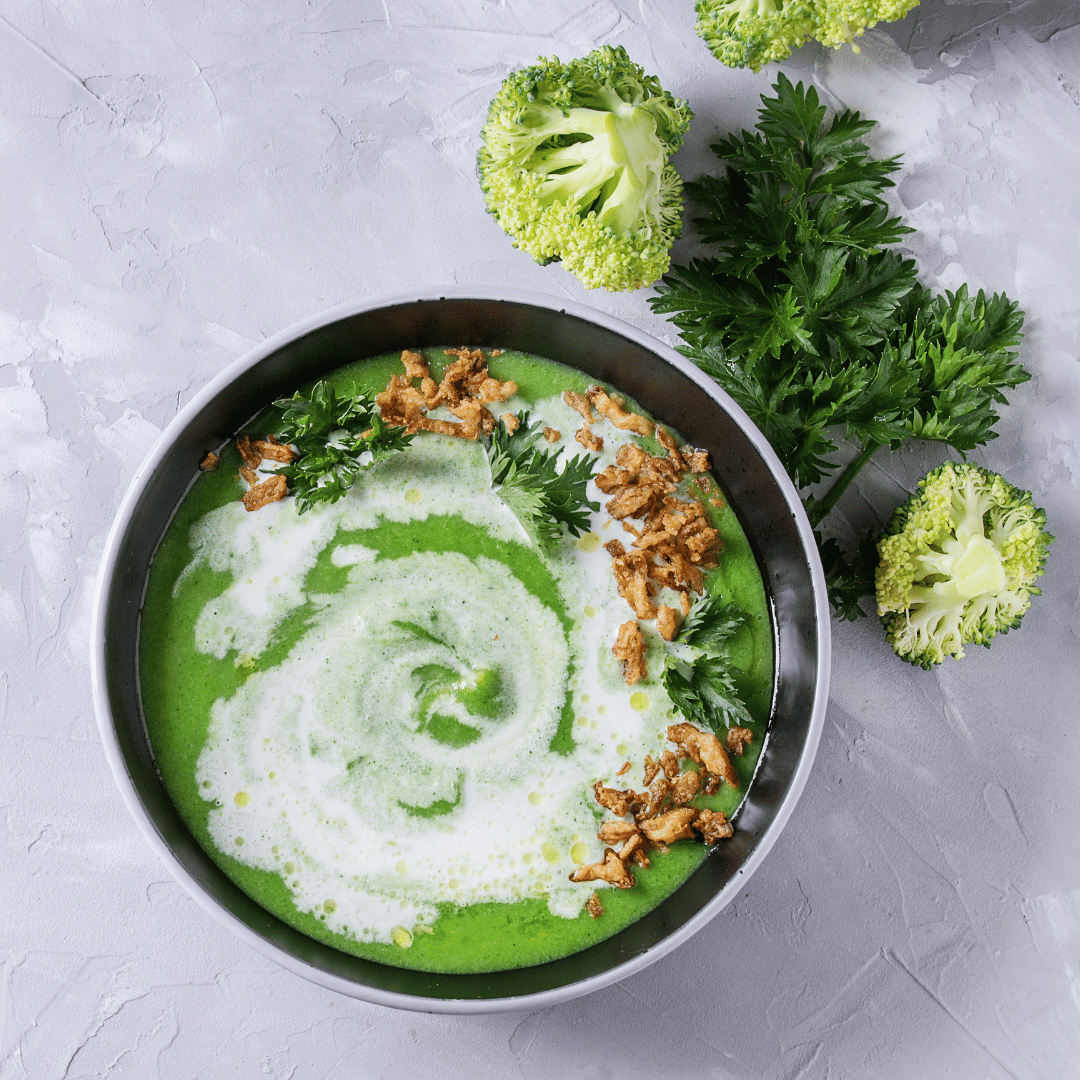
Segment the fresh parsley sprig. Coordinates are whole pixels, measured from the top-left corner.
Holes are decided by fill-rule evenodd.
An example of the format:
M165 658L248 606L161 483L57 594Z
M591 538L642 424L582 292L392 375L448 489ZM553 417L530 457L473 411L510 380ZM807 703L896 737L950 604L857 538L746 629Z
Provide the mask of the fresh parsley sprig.
M702 654L688 662L682 661L669 654L665 660L665 668L661 676L661 682L675 707L689 721L717 732L723 727L752 723L752 718L738 694L733 680L737 670L726 656Z
M764 96L756 131L722 138L712 149L728 167L722 175L686 184L687 195L706 209L706 216L694 220L704 241L717 244L718 254L672 269L651 302L655 310L669 315L685 341L682 351L725 388L765 434L798 487L808 487L839 473L824 496L805 498L811 524L818 526L859 472L883 445L897 449L910 438L940 441L964 453L993 439L1004 392L1031 377L1015 359L1024 316L1005 295L970 295L966 286L938 297L917 282L914 263L891 248L912 230L889 212L884 198L900 159L873 160L865 139L875 124L848 110L829 119L814 90L778 75L775 98ZM857 555L848 560L835 540L820 540L834 607L846 619L863 614L857 599L873 591L872 562L864 536ZM855 455L843 470L832 456L843 438L855 442Z
M672 702L687 720L717 731L734 723L751 723L752 719L738 692L735 680L739 670L724 650L731 637L749 620L745 612L717 595L706 594L695 602L674 640L678 644L693 647L695 654L692 660L684 660L672 654L667 655L661 681Z
M274 402L284 414L276 437L294 446L300 455L297 461L277 470L287 478L301 515L319 502L334 502L343 497L362 473L381 461L406 448L414 436L401 427L384 423L377 403L367 394L340 395L326 381L319 381L306 398L298 392L292 397Z
M683 622L675 639L680 644L691 645L701 650L714 652L723 646L747 620L747 615L732 602L723 600L719 595L707 594L696 601Z
M517 429L510 431L501 419L484 444L489 463L493 485L498 486L498 494L516 515L530 538L541 550L550 551L561 537L561 525L565 524L572 536L577 536L589 529L589 511L599 511L599 503L586 498L586 485L592 476L597 458L588 454L565 459L563 470L558 472L558 459L562 448L553 452L542 450L537 444L543 439L542 424L528 424L528 412L519 412Z

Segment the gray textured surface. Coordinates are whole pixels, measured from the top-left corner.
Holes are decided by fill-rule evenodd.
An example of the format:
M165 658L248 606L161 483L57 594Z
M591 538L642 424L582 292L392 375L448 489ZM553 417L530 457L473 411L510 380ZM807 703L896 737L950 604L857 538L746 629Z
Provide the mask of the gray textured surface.
M924 4L900 23L866 37L861 54L807 47L782 68L879 120L878 150L905 155L897 199L919 231L910 245L929 284L1007 290L1030 314L1023 358L1034 374L1005 415L1001 438L976 457L1034 492L1058 537L1043 590L1021 631L931 674L895 662L874 620L836 627L832 702L816 767L793 821L742 897L687 946L616 987L544 1012L465 1019L397 1013L332 995L283 972L235 941L196 907L150 854L116 795L98 743L87 683L89 607L102 543L123 490L156 435L195 390L253 343L307 314L370 292L438 282L509 284L582 300L674 341L642 297L587 293L556 267L540 268L512 248L484 212L472 171L485 104L506 72L543 54L578 55L603 42L621 43L698 113L679 166L690 177L710 166L707 144L717 130L750 124L767 77L720 68L694 37L691 3L448 1L244 4L0 2L0 626L0 1078L165 1077L699 1077L1066 1078L1080 1075L1080 844L1077 840L1080 540L1077 443L1080 409L1080 11L1070 2ZM877 461L842 506L849 521L866 521L941 457L926 447Z

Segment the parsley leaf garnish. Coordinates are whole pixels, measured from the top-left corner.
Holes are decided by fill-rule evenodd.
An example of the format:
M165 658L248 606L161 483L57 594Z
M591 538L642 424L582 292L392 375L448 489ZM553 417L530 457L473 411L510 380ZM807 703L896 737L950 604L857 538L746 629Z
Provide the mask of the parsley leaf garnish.
M528 424L528 412L517 413L518 427L511 433L501 419L484 444L489 463L493 485L498 485L498 494L518 518L533 543L549 552L561 537L560 525L565 524L572 536L578 536L589 528L589 511L599 511L599 503L587 499L586 486L593 474L597 458L588 454L566 459L562 472L557 471L561 448L553 453L539 448L538 443L543 439L542 424Z
M665 658L665 669L661 676L661 682L675 707L688 721L706 726L715 732L732 724L752 723L752 719L736 690L734 679L737 670L727 656L702 654L688 663L669 655Z
M1031 378L1015 358L1024 316L1005 295L969 294L967 287L936 296L916 281L916 265L891 247L913 230L890 213L884 198L900 159L873 160L865 140L875 124L848 110L828 120L814 88L805 89L779 74L774 98L763 96L756 131L721 138L712 149L727 166L723 174L686 184L685 191L707 214L694 220L704 241L716 245L719 253L671 269L651 301L654 310L669 314L685 342L681 350L730 393L770 441L798 488L830 479L841 467L832 457L842 439L854 441L857 452L824 495L805 499L812 525L821 523L857 474L883 445L896 449L910 438L939 441L965 453L996 437L997 405L1007 403L1003 392ZM850 562L835 541L821 541L833 605L844 619L861 615L858 598L873 590L865 538Z
M319 381L307 398L297 392L293 397L275 402L284 414L276 437L295 446L300 456L297 461L278 470L287 479L301 515L318 502L334 502L343 497L362 472L407 447L414 436L402 427L383 423L381 411L374 399L362 392L341 396L326 381Z
M688 720L718 731L721 725L728 727L733 723L751 723L752 719L738 692L735 681L738 670L722 649L735 633L748 619L746 613L730 602L722 600L719 596L706 594L695 602L675 639L676 644L691 646L697 655L689 662L670 654L665 659L665 669L661 676L661 682L676 708Z
M675 639L678 643L690 645L705 651L715 651L728 641L739 628L747 622L747 615L732 602L723 600L720 596L707 594L696 601L683 622Z

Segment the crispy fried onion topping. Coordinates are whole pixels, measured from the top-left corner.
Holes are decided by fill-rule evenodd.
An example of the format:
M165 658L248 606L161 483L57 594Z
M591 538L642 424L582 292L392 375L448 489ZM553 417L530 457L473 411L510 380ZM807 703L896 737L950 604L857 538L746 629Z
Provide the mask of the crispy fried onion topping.
M690 610L689 592L703 592L704 570L715 566L722 541L701 501L678 493L680 481L692 471L691 463L709 466L706 452L681 452L668 432L657 427L657 438L668 451L667 458L654 455L631 443L619 448L615 463L600 471L594 479L599 490L610 497L605 508L634 537L630 553L616 539L604 545L610 556L618 590L640 620L659 618L658 630L665 640L672 640L680 622L675 608L655 604L652 598L665 587L678 593L683 616Z
M658 760L646 755L643 779L647 792L607 787L599 780L593 786L595 802L616 816L602 823L596 836L605 846L602 861L581 866L569 875L571 882L601 881L618 888L628 888L636 884L629 865L648 868L650 849L666 851L669 845L681 840L700 838L710 845L733 836L733 827L723 812L687 805L702 791L711 795L723 781L737 787L739 780L718 737L685 723L668 727L668 739L675 744L680 754L664 749ZM741 748L753 738L749 728L732 728L727 744ZM681 758L689 758L698 768L682 768ZM593 919L604 911L596 912L586 904Z
M727 730L726 741L727 749L729 754L733 753L740 756L743 754L744 746L752 742L752 732L749 728L739 727L733 727Z
M617 888L631 888L635 884L635 880L617 853L610 847L605 849L603 862L579 866L570 876L570 880L576 882L603 881Z
M623 408L621 400L614 396L609 395L598 385L593 385L586 393L586 398L593 408L616 427L648 438L654 433L655 425L645 417L628 411ZM587 421L590 417L584 416Z
M258 472L264 460L289 464L299 456L291 446L280 442L271 434L264 440L253 439L249 436L243 435L236 438L236 447L242 461L238 474L250 486L240 499L249 512L255 511L268 504L283 499L287 493L287 479L281 475L271 475L262 479Z
M385 422L405 427L408 432L427 431L475 440L482 434L490 434L496 426L495 417L487 405L506 401L517 392L517 384L511 380L499 381L489 374L485 353L478 349L461 348L445 350L445 355L455 358L445 368L441 382L437 384L431 376L428 364L421 354L404 350L401 357L406 373L393 375L384 391L375 396ZM430 418L426 413L442 405L459 421Z
M739 780L725 748L716 735L711 733L702 731L691 724L685 722L667 727L667 737L682 751L683 755L703 767L711 777L716 777L734 787L739 787Z
M287 482L285 476L275 475L254 484L242 497L242 502L248 512L255 511L272 502L278 501L284 498L287 492Z
M620 625L617 640L611 651L622 662L624 679L627 686L632 686L648 677L648 673L645 660L646 646L645 640L637 620L632 619Z
M599 453L603 448L603 439L595 434L588 424L583 424L575 434L576 441L582 445L587 451Z

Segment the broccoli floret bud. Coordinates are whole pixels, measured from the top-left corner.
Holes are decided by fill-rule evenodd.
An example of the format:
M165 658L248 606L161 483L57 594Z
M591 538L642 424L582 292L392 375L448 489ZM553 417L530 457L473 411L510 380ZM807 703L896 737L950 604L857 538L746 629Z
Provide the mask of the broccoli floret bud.
M896 510L878 547L880 562L876 572L877 606L890 644L901 658L928 670L947 656L963 657L965 644L989 645L995 634L1017 626L1039 589L1033 583L1042 574L1048 546L1054 538L1045 531L1046 512L1034 506L1030 493L1015 488L999 475L969 463L947 462L920 481L920 491Z
M807 0L719 0L697 0L697 32L720 62L732 67L748 67L757 73L766 62L785 59L793 49L800 46L813 35L815 24L813 14L815 5Z
M686 105L662 89L657 79L632 62L623 48L606 46L566 64L541 57L535 65L508 77L491 103L477 162L487 207L515 244L542 264L559 260L589 288L604 287L612 291L632 290L654 282L668 270L670 247L681 231L682 180L667 160L680 146L693 114Z
M917 4L919 0L697 0L697 30L715 56L730 67L747 67L756 72L767 62L784 59L793 50L813 38L824 45L836 47L850 42L880 21L897 21Z

